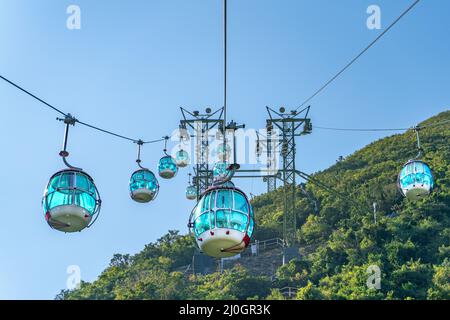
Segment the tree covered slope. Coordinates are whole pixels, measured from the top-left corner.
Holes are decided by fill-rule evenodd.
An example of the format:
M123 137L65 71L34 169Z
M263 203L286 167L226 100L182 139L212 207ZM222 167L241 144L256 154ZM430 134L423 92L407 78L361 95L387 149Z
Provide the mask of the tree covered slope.
M116 254L108 266L94 283L82 283L80 288L72 291L62 291L56 299L287 299L279 289L287 286L297 288L295 299L450 299L450 122L444 125L428 127L420 132L425 155L423 159L431 166L435 176L437 187L430 197L414 203L406 200L399 193L396 186L397 174L405 162L416 155L415 136L411 131L379 140L354 153L328 169L314 174L315 178L347 196L343 197L335 196L311 183L306 183L307 198L299 187L297 201L297 236L301 258L280 267L273 278L252 275L248 270L239 266L225 272L194 276L186 276L179 268L190 263L195 249L193 238L172 231L134 256ZM258 224L256 238L262 240L281 235L283 216L283 190L280 188L274 192L255 197L253 203ZM368 288L367 283L372 281L370 277L378 267L380 271L380 289ZM421 125L450 120L450 110L425 121ZM375 224L372 205L377 202L377 220ZM314 200L318 206L315 211Z

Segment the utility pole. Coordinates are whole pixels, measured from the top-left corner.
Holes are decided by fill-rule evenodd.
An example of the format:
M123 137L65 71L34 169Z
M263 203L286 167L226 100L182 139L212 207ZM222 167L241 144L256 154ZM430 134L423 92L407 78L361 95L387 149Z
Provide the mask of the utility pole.
M374 223L377 224L377 203L375 202L373 202L373 207L374 219Z

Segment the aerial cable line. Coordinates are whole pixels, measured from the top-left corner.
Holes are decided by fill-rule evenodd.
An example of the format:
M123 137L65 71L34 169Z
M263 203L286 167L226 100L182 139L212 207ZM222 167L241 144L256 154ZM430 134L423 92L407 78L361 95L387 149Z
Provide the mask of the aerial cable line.
M439 126L445 124L450 123L450 118L449 120L439 121L441 122L432 123L428 125L420 126L414 127L416 128L410 128L413 129L423 129L433 127Z
M362 128L342 128L330 127L314 126L314 128L318 129L334 131L338 131L359 132L372 132L393 131L398 131L419 130L434 127L450 123L450 120L445 120L426 125L410 127L408 128L366 128L368 129Z
M223 100L224 98L223 105L224 125L223 132L224 136L223 138L224 150L226 151L226 138L227 116L227 0L223 0L223 29L224 33L223 35L224 57L224 75L223 73L224 79L224 87L223 96L224 94Z
M342 128L328 127L314 126L315 129L329 130L334 131L341 131L360 132L369 132L388 131L405 131L410 129L412 128L377 128L372 129L354 128Z
M227 57L228 49L227 51L228 43L228 37L227 30L228 26L227 19L228 21L227 8L227 0L223 0L223 37L224 59L224 71L223 75L224 77L224 84L223 99L224 97L223 114L224 119L223 122L223 147L225 151L225 162L230 161L230 158L227 151L227 128L233 130L233 142L235 139L235 130L239 127L231 120L229 128L227 125L227 62ZM236 147L234 142L233 144L233 150L230 152L233 152L233 164L230 164L229 169L231 173L231 177L229 179L233 176L235 172L240 166L236 162Z
M162 137L164 138L148 141L144 141L141 143L146 144L151 144L159 142L166 140L166 137Z
M355 209L364 214L368 213L364 210L364 205L355 200L351 198L351 196L338 191L324 183L315 177L313 177L313 176L298 170L294 171L302 178L309 182L326 191L336 196L342 200L346 201L348 203L352 204Z
M10 80L1 75L0 74L0 78L11 85L25 93L38 101L62 115L66 118L69 117L74 121L74 124L77 123L98 131L126 140L131 141L134 143L138 143L142 139L135 139L109 131L87 123L79 120L73 117L69 114L64 112L42 99L38 97L22 87ZM166 138L162 138L156 140L146 141L142 144L150 144L162 141Z
M294 110L296 111L305 105L314 98L326 88L352 65L365 53L379 40L394 26L410 11L420 2L420 0L416 0L395 20L379 35L367 46L355 57L348 63L335 75L323 85L309 97L298 107Z
M0 74L0 78L13 86L27 94L45 105L50 108L57 112L66 117L69 115L65 113L52 105L36 96L23 88L15 83L6 78L1 75Z
M76 122L80 124L95 130L120 138L131 141L136 143L139 140L134 139L118 134L112 132L89 124L81 121L77 119Z

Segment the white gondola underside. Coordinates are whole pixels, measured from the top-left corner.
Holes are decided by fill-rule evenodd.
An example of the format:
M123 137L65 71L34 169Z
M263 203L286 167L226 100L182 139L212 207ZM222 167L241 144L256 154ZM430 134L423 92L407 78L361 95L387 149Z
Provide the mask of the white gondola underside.
M132 199L138 202L143 203L149 202L154 199L155 193L155 192L145 188L139 188L141 189L137 189L131 192L131 195Z
M166 170L161 170L159 173L160 176L165 179L169 179L174 177L176 172L173 172L175 171L168 169L164 169Z
M409 188L405 189L403 189L403 192L408 199L412 201L419 200L429 195L430 193L430 186L414 185Z
M176 163L179 168L183 168L189 165L189 161L187 160L177 160Z
M76 205L62 205L53 208L49 211L50 217L48 223L55 229L65 232L77 232L82 230L88 226L92 218L88 211L81 207Z
M210 256L218 258L222 258L231 257L245 250L246 246L244 241L245 233L236 230L228 229L223 229L214 229L203 232L200 236L196 238L197 243L202 252ZM211 230L215 234L211 235ZM202 241L198 240L202 238Z

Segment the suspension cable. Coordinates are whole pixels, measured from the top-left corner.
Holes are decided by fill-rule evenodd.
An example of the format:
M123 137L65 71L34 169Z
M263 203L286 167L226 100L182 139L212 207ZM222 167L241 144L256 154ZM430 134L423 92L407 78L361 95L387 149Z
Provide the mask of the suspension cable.
M64 116L67 116L67 114L57 108L45 101L36 96L28 91L17 84L8 79L1 75L0 74L0 78L8 83L13 86L30 96L37 100L48 107L52 109L60 114Z
M355 57L348 63L335 75L331 78L310 96L298 107L293 111L297 111L304 106L310 101L314 98L326 88L343 73L361 57L365 53L393 27L409 12L420 2L420 0L416 0L396 19L379 35L367 46Z
M360 132L373 132L392 131L405 131L410 129L412 128L378 128L374 129L352 128L342 128L328 127L314 126L315 129L329 130L334 131L341 131Z
M0 74L0 79L1 79L18 89L25 93L46 106L57 112L65 117L72 116L68 113L63 112L63 111L42 99L33 94L16 83L12 81L1 75ZM87 127L116 137L137 143L141 139L135 139L122 135L112 132L79 120L75 118L73 118L75 122ZM162 139L155 140L144 142L144 144L149 144L158 142L163 140Z
M317 178L298 170L295 170L296 174L307 181L328 192L349 203L353 205L354 208L360 212L365 214L371 210L369 210L366 212L364 208L365 206L352 198L351 197L351 196L338 191L324 183L318 179Z
M223 0L223 29L224 33L223 37L224 53L224 93L223 91L224 97L224 105L223 109L224 121L224 126L223 130L224 138L224 142L223 142L225 150L226 150L226 139L227 117L227 0Z
M120 138L136 143L138 140L121 135L104 129L97 127L81 121L79 120L77 120L78 123L85 126L98 131L114 136Z
M338 131L359 132L373 132L394 131L398 131L419 130L434 127L450 123L450 120L443 120L445 121L441 121L424 125L420 126L416 126L407 128L342 128L330 127L314 126L315 129L329 130L334 131Z

